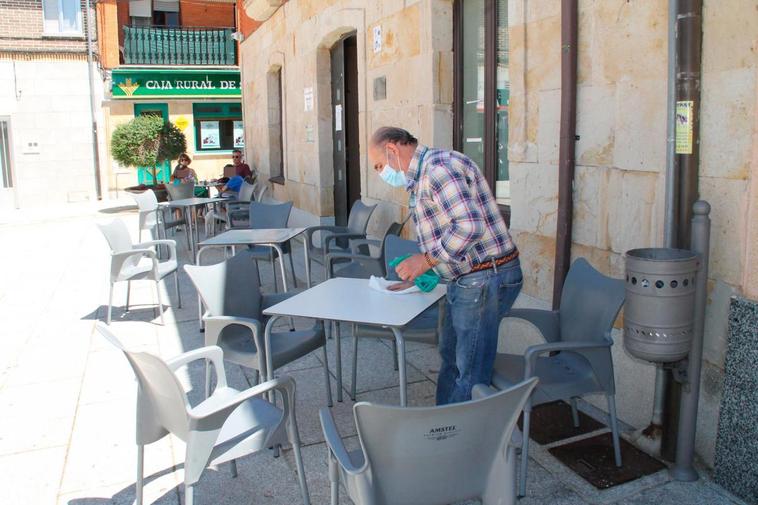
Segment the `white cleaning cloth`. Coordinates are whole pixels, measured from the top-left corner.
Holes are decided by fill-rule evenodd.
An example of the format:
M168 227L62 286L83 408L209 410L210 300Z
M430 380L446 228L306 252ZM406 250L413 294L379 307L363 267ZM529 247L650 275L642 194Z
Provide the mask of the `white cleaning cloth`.
M395 295L409 294L411 293L420 292L420 290L417 286L413 285L412 287L402 290L398 291L394 291L387 289L391 286L398 283L398 281L389 281L382 277L377 277L372 275L369 280L369 286L374 289L383 293Z

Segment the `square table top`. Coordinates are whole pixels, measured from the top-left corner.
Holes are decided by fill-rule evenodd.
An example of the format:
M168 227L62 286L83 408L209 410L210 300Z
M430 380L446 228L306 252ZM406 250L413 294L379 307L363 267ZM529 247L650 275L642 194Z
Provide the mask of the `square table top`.
M446 286L441 284L429 293L414 293L399 295L383 293L370 287L368 279L333 278L268 308L262 312L267 315L289 316L367 324L372 325L394 327L403 327L446 294Z
M225 200L224 198L220 198L216 197L212 198L204 198L192 197L194 198L189 198L170 201L162 204L169 207L190 207L204 205L208 204L221 202Z
M257 244L278 244L285 243L303 232L306 228L276 228L274 229L237 229L229 230L207 239L199 243L199 247L212 246L256 245Z

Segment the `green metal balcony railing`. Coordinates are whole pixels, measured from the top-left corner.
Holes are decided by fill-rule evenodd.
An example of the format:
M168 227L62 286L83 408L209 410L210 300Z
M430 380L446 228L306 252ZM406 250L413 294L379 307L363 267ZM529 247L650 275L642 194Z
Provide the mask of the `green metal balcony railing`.
M233 28L139 27L124 26L124 51L123 55L125 64L153 65L236 65L236 42L232 38Z

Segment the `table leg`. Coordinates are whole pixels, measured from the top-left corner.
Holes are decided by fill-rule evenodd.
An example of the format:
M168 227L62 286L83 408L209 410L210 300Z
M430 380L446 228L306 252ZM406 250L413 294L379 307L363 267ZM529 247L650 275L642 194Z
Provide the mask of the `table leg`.
M335 320L334 325L334 331L336 354L336 360L337 390L337 402L343 402L342 379L342 370L341 347L341 339L340 322Z
M264 337L265 369L260 371L263 376L268 380L273 380L274 376L273 361L271 350L271 334L274 324L279 320L281 316L272 316L267 323L265 328ZM270 402L274 403L274 393L269 391L268 396Z
M271 244L271 247L277 252L278 256L279 262L282 278L282 282L283 292L287 292L288 290L286 277L286 273L283 255L283 252L279 244Z
M198 303L198 317L200 330L202 331L204 330L203 311L203 307L202 300L199 294L197 295ZM201 256L204 251L210 247L204 246L197 251L196 257L195 264L200 266L201 262Z
M407 407L407 382L406 371L405 348L402 332L399 328L392 327L391 329L395 337L397 345L397 350L399 370L400 407Z
M191 212L189 211L189 207L184 207L185 220L187 224L187 231L190 243L190 253L191 257L195 257L195 244Z
M305 264L306 286L307 288L311 288L310 267L309 255L308 248L308 239L307 235L302 235L303 237L304 250Z

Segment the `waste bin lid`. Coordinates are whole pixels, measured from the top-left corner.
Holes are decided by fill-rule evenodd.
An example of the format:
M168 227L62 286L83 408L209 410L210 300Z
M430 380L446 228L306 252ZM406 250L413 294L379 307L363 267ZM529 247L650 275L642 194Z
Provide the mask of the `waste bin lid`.
M669 262L686 261L690 261L697 258L697 254L690 250L671 248L640 248L627 251L626 256L637 260L662 261Z

